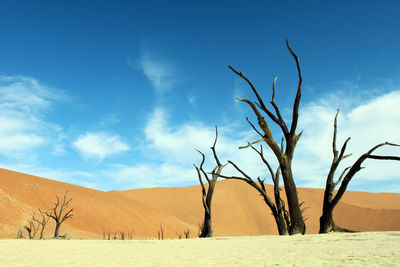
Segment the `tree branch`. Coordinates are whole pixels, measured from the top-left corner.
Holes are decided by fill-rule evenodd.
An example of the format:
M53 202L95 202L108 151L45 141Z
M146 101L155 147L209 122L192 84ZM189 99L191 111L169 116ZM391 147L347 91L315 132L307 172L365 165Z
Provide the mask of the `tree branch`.
M265 138L261 138L261 139L255 141L247 144L248 145L242 146L240 146L239 149L242 149L247 148L255 144L260 142L265 141Z
M220 162L216 153L215 147L217 142L218 136L218 131L217 126L215 127L216 133L216 134L214 142L212 148L211 146L212 153L213 151L214 158L219 168L220 167L223 165Z
M241 101L248 103L253 110L258 119L258 123L260 127L263 131L265 140L269 146L277 156L279 158L277 159L282 158L281 154L282 154L272 135L270 128L264 117L261 115L254 103L246 99L236 98Z
M374 155L370 155L367 157L371 159L382 160L395 160L400 161L400 157L394 156L386 156Z
M285 136L287 136L289 132L287 128L286 124L283 119L282 117L279 109L275 102L275 86L277 78L278 77L274 77L273 86L273 93L271 102L270 102L274 109L275 109L276 115L277 113L279 123L278 124L281 128Z
M286 39L286 44L288 49L295 60L298 72L298 75L299 79L297 91L293 107L292 122L290 132L291 135L295 135L295 131L297 126L298 120L298 113L299 105L301 97L301 93L302 79L301 70L299 62L299 58L297 56L290 47L288 39Z
M346 175L345 175L338 191L332 201L333 208L335 206L336 206L340 199L341 199L347 188L348 184L357 172L362 169L361 164L368 158L382 160L395 160L400 161L400 157L394 156L379 156L371 155L375 150L381 147L386 145L400 147L400 145L388 142L384 142L377 145L372 148L367 152L360 156L356 161L350 168Z
M240 72L236 71L233 67L229 66L228 66L232 71L243 79L247 82L248 82L253 91L257 98L259 103L256 102L256 105L268 115L275 123L279 125L284 133L288 133L286 125L283 120L278 119L273 113L266 108L262 99L258 93L256 89L251 83L246 76L245 76Z
M203 166L203 165L205 161L205 155L200 151L196 149L194 149L202 155L202 160L200 165L200 169L201 171L205 177L208 183L209 181L210 183L210 180L206 172L204 171ZM195 166L197 169L196 165Z
M333 184L333 188L335 188L341 181L347 171L350 167L351 166L347 167L342 171L342 172L340 176L336 182L334 183Z
M248 118L249 117L246 117L246 121L250 124L254 131L256 131L262 138L264 135L260 133L256 127L252 124Z
M254 94L255 94L260 105L263 110L265 109L266 111L266 108L262 99L258 93L258 92L254 86L247 77L242 74L242 72L236 71L232 66L228 65L229 68L236 74L240 77L247 82L252 89Z

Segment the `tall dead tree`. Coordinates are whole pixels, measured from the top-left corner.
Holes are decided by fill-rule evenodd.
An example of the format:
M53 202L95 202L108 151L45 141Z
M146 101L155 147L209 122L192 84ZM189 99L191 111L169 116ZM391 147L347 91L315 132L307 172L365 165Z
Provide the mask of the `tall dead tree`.
M350 230L342 228L336 225L333 219L333 213L334 209L339 202L346 190L349 183L356 173L362 169L361 165L366 159L385 160L395 160L400 161L400 157L394 156L371 155L375 150L383 146L400 146L400 145L387 142L378 144L362 155L357 159L353 165L344 169L335 183L334 179L335 173L342 159L351 156L351 154L345 154L346 147L351 137L347 138L341 148L340 152L336 149L337 118L340 110L338 110L335 116L334 123L334 129L332 145L333 154L333 158L330 170L327 177L323 203L323 212L320 218L320 228L319 233L326 233L334 231L341 232L353 232ZM340 186L335 196L334 193L335 187L340 184Z
M292 161L295 147L302 133L297 134L296 131L298 120L298 113L301 96L302 76L298 57L293 51L290 46L288 40L286 40L286 45L290 53L293 57L296 63L297 67L299 81L298 82L297 91L293 106L292 119L290 129L282 117L279 109L275 102L275 89L276 77L274 77L272 98L270 103L275 111L275 114L266 107L263 100L255 87L246 76L232 67L228 66L232 71L248 83L257 99L258 100L253 102L247 99L238 98L238 100L245 102L251 107L258 120L258 124L263 133L257 131L261 136L262 138L251 144L259 142L265 141L274 154L277 160L278 161L284 184L288 204L290 223L289 234L296 234L298 233L305 234L306 228L302 214L301 207L298 197L297 188L293 177L292 168ZM258 109L263 111L273 122L279 126L283 134L285 141L285 148L281 150L279 146L275 141L272 135L269 125Z
M62 203L60 203L60 200L58 196L56 196L56 202L54 208L53 207L50 213L49 213L45 211L44 212L47 216L51 218L55 221L56 225L55 227L54 238L60 238L59 231L61 224L73 216L73 208L69 207L70 202L71 204L72 198L67 199L67 193L69 192L65 192Z
M218 136L218 130L216 126L216 135L215 140L211 149L213 153L215 160L217 164L213 170L211 180L208 175L204 170L203 167L205 160L205 155L201 151L197 150L202 156L202 160L199 168L195 164L194 166L197 172L199 181L202 189L202 203L205 211L204 220L202 225L200 225L200 229L199 238L213 237L212 225L211 208L213 195L215 188L216 183L219 176L222 170L227 164L222 165L216 153L215 147L217 142ZM206 191L202 178L202 173L208 184L208 188Z
M261 180L259 176L257 179L258 183L247 174L232 161L227 161L243 176L230 176L220 175L218 176L227 179L235 179L244 181L258 191L267 205L270 209L275 219L279 234L282 235L289 235L288 229L290 228L290 221L288 213L285 207L285 204L280 195L279 178L280 168L278 167L275 174L269 163L265 158L263 152L263 148L260 144L260 150L256 149L255 147L250 144L246 146L240 148L244 148L250 146L253 150L257 152L264 163L267 167L272 178L274 185L274 192L275 204L267 194L266 188L264 183L265 179Z

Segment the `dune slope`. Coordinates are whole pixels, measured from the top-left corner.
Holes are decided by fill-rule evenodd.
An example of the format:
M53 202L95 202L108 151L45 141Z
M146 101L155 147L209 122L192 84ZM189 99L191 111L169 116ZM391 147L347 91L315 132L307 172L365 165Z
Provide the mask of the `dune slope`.
M133 232L133 237L140 238L156 238L161 224L165 231L165 237L174 238L185 230L189 230L191 238L197 236L199 225L203 218L203 208L201 202L201 191L199 186L180 188L155 188L105 192L2 169L0 169L0 226L0 238L15 238L19 227L23 226L38 208L48 210L54 206L56 195L62 197L66 190L73 199L74 216L62 226L61 233L66 233L72 238L102 238L104 232ZM213 217L214 235L219 236L232 236L277 234L275 223L268 208L254 189L239 181L222 181L217 184L213 202ZM338 225L358 231L400 231L400 194L381 193L347 192L333 215ZM319 189L299 188L299 198L304 201L307 228L307 233L317 233L319 227L318 223L322 208L323 190ZM46 237L51 237L54 226L51 221L47 226Z

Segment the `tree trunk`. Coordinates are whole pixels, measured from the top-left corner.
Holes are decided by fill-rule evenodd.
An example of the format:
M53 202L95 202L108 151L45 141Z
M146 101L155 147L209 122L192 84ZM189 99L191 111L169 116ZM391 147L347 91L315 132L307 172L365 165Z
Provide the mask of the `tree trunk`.
M280 235L289 235L289 234L286 223L282 215L283 214L278 214L275 218L275 219L277 226L279 234Z
M199 236L200 238L204 238L211 237L213 236L211 220L211 214L207 212L205 212L204 221L201 227L201 232Z
M320 234L324 233L328 233L334 231L335 231L336 226L333 220L332 211L326 211L324 210L323 214L320 218L320 228L319 232Z
M60 224L56 222L55 230L54 237L55 238L59 238L59 231L61 224Z
M213 235L211 217L211 211L212 199L215 187L216 180L210 180L208 187L207 195L206 200L206 204L207 208L205 208L205 212L203 224L201 228L201 233L199 237L203 238L208 237L212 237Z
M291 166L288 164L289 166L281 166L281 170L284 183L288 206L289 209L290 223L289 235L300 234L305 234L306 228L299 203L297 190L292 174Z
M340 227L336 225L333 219L333 209L328 208L326 211L324 210L323 214L320 218L320 228L319 233L322 234L328 233L331 232L344 232L353 233L357 231L355 231Z

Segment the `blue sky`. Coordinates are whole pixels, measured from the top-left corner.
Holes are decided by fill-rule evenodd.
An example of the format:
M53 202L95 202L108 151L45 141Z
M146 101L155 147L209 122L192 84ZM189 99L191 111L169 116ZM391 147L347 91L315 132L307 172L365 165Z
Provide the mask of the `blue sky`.
M400 3L395 1L130 1L2 1L0 6L0 167L102 190L118 190L149 187L198 185L193 163L199 164L201 158L194 148L202 150L207 156L206 167L211 170L214 165L209 148L214 140L214 127L218 124L220 135L217 150L222 161L233 160L251 175L270 178L255 152L236 148L258 138L245 121L246 115L255 123L254 116L246 105L237 101L235 97L254 98L246 84L233 74L226 66L231 65L245 73L254 83L266 101L270 100L273 77L278 75L276 100L285 118L289 119L297 83L296 65L284 45L287 37L300 59L304 81L299 126L305 131L297 146L293 165L297 186L323 187L332 157L331 147L332 125L336 109L340 108L338 143L342 143L348 136L353 137L347 149L354 155L342 163L344 168L377 143L388 141L400 143L400 51L399 19ZM364 168L351 183L350 189L374 192L400 192L400 163L365 161ZM400 155L399 149L389 148L379 152ZM267 158L276 166L273 156L267 151ZM280 139L280 132L273 126L274 135ZM233 170L226 168L226 174L233 174Z

